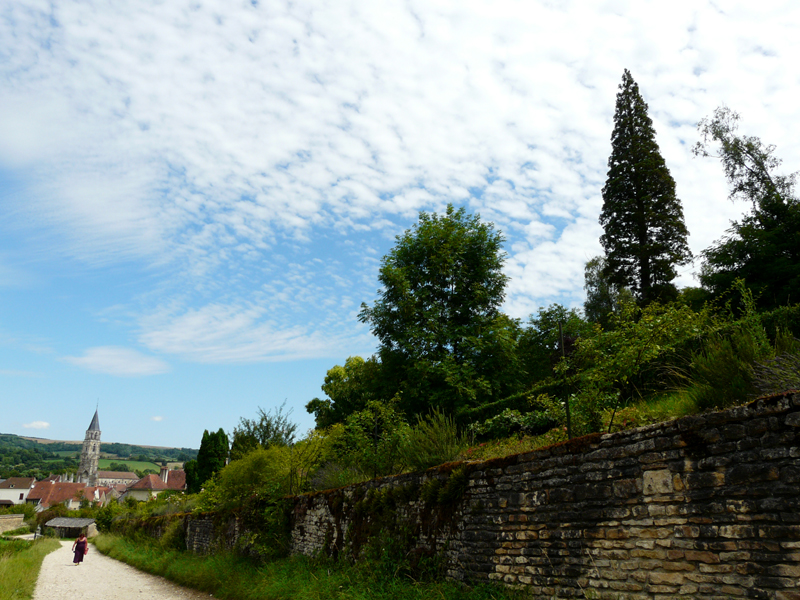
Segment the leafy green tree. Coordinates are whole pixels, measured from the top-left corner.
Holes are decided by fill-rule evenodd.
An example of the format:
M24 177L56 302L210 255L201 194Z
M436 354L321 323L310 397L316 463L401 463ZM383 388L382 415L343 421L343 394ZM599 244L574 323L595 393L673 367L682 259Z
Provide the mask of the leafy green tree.
M238 460L250 452L258 448L267 448L271 446L289 446L294 442L297 425L289 420L290 412L284 413L285 402L281 406L266 412L259 406L257 419L240 418L239 424L234 428L230 454L231 460Z
M509 370L498 372L495 367L505 358L513 359L516 333L513 322L500 313L508 277L501 272L505 256L502 250L503 236L489 223L483 223L478 215L468 215L464 209L448 205L444 215L420 213L418 224L398 237L394 248L383 258L379 276L382 287L379 297L371 307L362 304L359 320L368 324L380 341L379 354L387 387L401 391L403 410L409 414L426 413L433 405L452 413L459 407L475 404L503 392L504 377Z
M739 221L733 223L726 236L704 251L700 278L701 284L715 296L720 296L732 288L736 279L744 279L747 285L755 294L760 308L773 308L800 300L800 202L794 195L796 174L779 175L775 172L782 162L774 154L775 146L765 145L756 137L737 134L739 115L727 107L716 108L712 118L702 120L698 126L703 139L693 148L696 156L719 158L731 188L730 199L750 201L753 210ZM717 154L711 154L714 147L718 147Z
M225 466L228 458L229 450L228 437L221 427L216 433L205 430L202 439L197 459L187 462L185 467L187 482L187 490L190 494L199 492L204 483L210 479Z
M532 384L553 376L553 369L561 358L561 352L558 326L561 322L565 345L565 354L571 354L576 342L580 337L592 334L593 326L583 319L577 309L568 309L558 303L547 307L540 307L538 313L530 316L527 327L521 333L518 348L520 359L528 378L528 383Z
M612 284L622 287L629 287L643 304L654 300L675 298L677 292L671 281L677 276L675 266L688 264L692 257L687 241L688 233L684 220L682 206L676 194L674 181L656 143L652 121L648 115L648 107L629 71L625 69L617 97L612 138L612 151L608 161L608 171L606 183L602 191L603 205L600 220L605 232L600 240L605 252L606 264L604 273Z
M315 416L317 428L324 429L336 423L344 422L348 415L365 408L367 402L383 398L381 364L375 356L365 360L358 356L348 358L343 366L337 365L328 370L321 388L327 397L322 399L315 398L306 405L306 410Z
M586 321L600 324L605 330L611 326L613 315L619 312L623 299L632 294L628 288L618 286L611 282L606 275L606 259L602 256L597 256L588 261L585 266L584 275L584 289L586 293L586 299L584 303L584 312Z
M622 303L620 312L613 316L613 327L596 335L579 338L574 356L567 360L577 366L581 390L575 399L575 408L583 414L584 426L577 431L587 433L599 427L599 416L605 409L614 409L617 405L641 399L647 394L670 387L670 382L666 375L680 353L686 353L691 342L700 340L708 331L710 320L707 311L696 312L684 303L675 302L664 305L655 302L641 308L631 299Z

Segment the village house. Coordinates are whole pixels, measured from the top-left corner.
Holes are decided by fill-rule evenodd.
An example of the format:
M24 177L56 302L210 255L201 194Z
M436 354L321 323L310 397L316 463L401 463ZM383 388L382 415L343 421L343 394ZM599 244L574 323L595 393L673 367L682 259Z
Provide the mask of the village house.
M33 487L35 483L35 478L31 477L12 477L0 482L0 506L8 506L18 504L24 504L30 491Z
M27 497L27 503L34 505L36 512L41 512L58 504L63 504L69 510L75 510L81 507L81 502L86 501L103 506L107 503L112 489L104 486L91 486L87 487L85 483L79 483L48 481L34 483L34 485Z
M156 497L163 492L168 490L181 491L185 491L186 487L186 475L185 471L178 469L170 470L166 467L162 467L159 476L153 474L147 475L128 488L119 500L122 501L129 496L139 501L145 501Z

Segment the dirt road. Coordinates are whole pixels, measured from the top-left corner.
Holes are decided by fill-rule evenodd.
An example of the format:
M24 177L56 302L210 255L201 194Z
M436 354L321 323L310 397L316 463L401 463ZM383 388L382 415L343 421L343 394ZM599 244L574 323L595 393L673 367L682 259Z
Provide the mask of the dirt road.
M100 554L91 544L89 552L81 566L73 566L72 542L62 542L62 547L45 557L32 600L62 600L66 598L78 597L84 600L143 600L209 600L210 595L180 587L162 578L141 572L125 564Z

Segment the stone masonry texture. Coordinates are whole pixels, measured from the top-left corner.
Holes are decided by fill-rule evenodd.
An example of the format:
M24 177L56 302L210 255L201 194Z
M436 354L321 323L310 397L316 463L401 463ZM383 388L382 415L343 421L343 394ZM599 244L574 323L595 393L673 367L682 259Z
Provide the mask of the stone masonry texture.
M448 577L467 582L494 581L527 589L534 598L582 597L610 599L749 598L800 600L800 393L788 393L724 411L693 416L633 430L589 436L537 451L484 462L453 463L421 473L403 475L295 498L292 519L292 552L312 555L321 553L357 560L365 545L382 537L401 538L411 553L438 554L445 561Z

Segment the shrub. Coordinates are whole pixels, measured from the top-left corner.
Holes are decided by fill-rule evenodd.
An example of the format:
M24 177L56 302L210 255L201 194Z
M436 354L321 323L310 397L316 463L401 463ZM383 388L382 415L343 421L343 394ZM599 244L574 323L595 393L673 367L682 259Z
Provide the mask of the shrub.
M718 333L711 337L700 351L693 354L690 369L690 384L686 391L700 410L726 407L743 403L757 394L757 390L754 384L754 366L757 360L767 358L770 352L765 333L758 322L739 323L730 334Z
M470 432L475 436L485 439L497 439L519 433L526 435L538 435L551 429L564 420L564 410L563 405L546 394L541 394L528 402L529 408L534 410L523 413L518 410L507 408L497 415L486 420L482 423L470 425Z
M436 408L425 417L418 416L416 425L409 432L402 450L403 456L408 466L415 470L424 470L430 467L454 460L466 445L465 437L459 434L454 420Z

